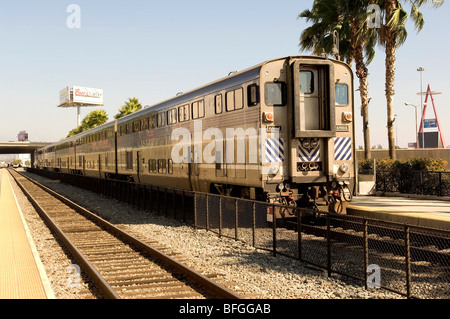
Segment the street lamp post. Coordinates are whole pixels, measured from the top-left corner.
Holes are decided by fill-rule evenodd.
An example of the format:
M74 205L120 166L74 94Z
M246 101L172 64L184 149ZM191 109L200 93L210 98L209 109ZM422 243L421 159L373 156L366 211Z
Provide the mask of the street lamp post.
M408 103L405 103L406 106L413 106L415 109L415 128L416 136L415 134L416 139L415 137L416 143L416 149L419 148L418 137L418 132L417 115L417 108L418 106Z
M398 135L398 123L395 124L396 134L396 143L395 143L397 148L399 148ZM395 122L397 117L397 114L394 114L394 121L392 122Z
M419 72L420 72L420 87L421 105L420 103L421 108L421 112L423 115L423 98L422 77L422 72L426 70L422 67L420 67L416 70ZM422 148L426 148L424 146L424 130L423 123L424 119L422 117L421 121L422 133Z

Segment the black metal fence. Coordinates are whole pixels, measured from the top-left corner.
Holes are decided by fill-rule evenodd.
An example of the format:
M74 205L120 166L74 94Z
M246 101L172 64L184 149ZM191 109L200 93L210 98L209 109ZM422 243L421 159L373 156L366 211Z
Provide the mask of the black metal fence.
M376 190L384 193L387 192L396 192L408 194L430 195L443 197L446 196L450 196L450 172L418 171L408 171L386 170L377 170L376 175ZM373 174L373 172L361 172L359 173Z
M277 210L278 205L262 202L168 188L66 174L29 169L29 171L123 201L142 209L151 211L181 220L194 227L205 229L220 236L227 237L247 243L256 248L269 251L275 255L283 255L325 269L330 277L334 273L351 277L361 281L366 287L375 289L381 287L406 296L433 299L450 297L450 232L352 216L327 213L314 214L308 209L295 208L295 219L272 224L271 213Z

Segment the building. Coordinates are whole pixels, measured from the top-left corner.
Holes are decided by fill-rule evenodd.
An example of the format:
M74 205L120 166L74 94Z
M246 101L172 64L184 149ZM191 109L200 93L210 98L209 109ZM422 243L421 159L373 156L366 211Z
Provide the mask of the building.
M28 133L25 131L20 131L18 135L18 141L21 142L28 141Z

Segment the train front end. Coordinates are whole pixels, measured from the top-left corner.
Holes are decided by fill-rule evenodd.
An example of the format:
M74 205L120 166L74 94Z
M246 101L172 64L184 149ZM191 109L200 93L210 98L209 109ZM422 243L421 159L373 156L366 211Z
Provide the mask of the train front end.
M261 87L265 102L262 106L262 126L266 134L264 166L264 186L268 191L267 195L270 202L293 206L310 207L317 209L346 214L346 208L350 203L355 182L355 169L353 83L353 73L348 65L339 61L317 57L292 57L285 60L279 60L268 64L263 68L261 77L264 83Z

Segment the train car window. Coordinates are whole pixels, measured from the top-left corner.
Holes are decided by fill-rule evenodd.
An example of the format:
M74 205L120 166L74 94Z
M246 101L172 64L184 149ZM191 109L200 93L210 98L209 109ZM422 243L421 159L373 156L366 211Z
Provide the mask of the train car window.
M312 71L305 70L301 70L303 71L300 71L300 92L303 93L308 94L312 94L314 91L314 75Z
M205 109L204 100L202 100L198 102L199 104L198 108L199 110L199 118L203 118L205 115Z
M227 92L226 95L226 110L227 112L235 110L242 109L244 105L243 98L243 88L240 88L235 90Z
M168 111L167 110L168 125L174 124L177 123L177 110L178 109L174 108Z
M157 114L157 127L164 127L166 125L165 118L165 114L164 112Z
M156 128L156 119L155 115L151 115L149 118L149 128L152 129Z
M180 122L184 122L189 120L189 104L185 104L187 105L183 105L178 108L178 121Z
M151 159L148 161L149 165L149 172L152 173L156 173L157 171L157 163L156 159Z
M138 132L139 132L140 128L140 123L139 121L135 121L132 123L133 133Z
M159 159L158 162L158 173L162 174L166 174L167 172L167 164L165 159Z
M234 91L230 91L226 93L226 110L227 112L235 110L234 93Z
M148 118L144 118L140 120L140 130L143 131L144 131L148 129Z
M244 105L243 98L243 89L241 88L234 91L235 97L235 109L242 109Z
M215 113L217 114L221 114L223 111L222 98L222 94L220 94L215 96Z
M335 87L335 91L336 105L340 106L344 106L348 105L348 85L346 84L336 84Z
M269 83L266 83L265 88L265 95L266 105L273 106L285 106L286 104L286 86L284 82L273 82Z
M174 160L170 159L168 161L168 174L173 174L173 161Z
M204 100L200 100L202 101L199 101L192 103L192 119L204 118L205 114Z
M130 132L130 123L127 123L125 126L125 134L129 134Z
M254 106L256 106L259 102L259 94L258 85L254 84L247 86L247 102L249 107Z

